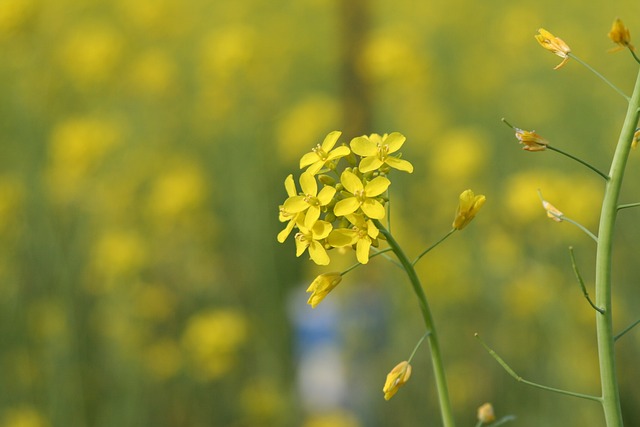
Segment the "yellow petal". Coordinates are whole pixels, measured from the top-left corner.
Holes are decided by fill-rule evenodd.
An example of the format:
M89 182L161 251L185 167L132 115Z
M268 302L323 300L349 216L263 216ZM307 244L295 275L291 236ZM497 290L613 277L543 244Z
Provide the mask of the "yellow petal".
M385 192L389 186L391 182L385 177L379 176L368 182L364 189L366 197L374 197L379 195Z
M386 213L383 205L374 199L366 199L362 204L361 208L364 213L369 217L375 219L380 219L384 218Z
M321 146L322 150L326 153L328 153L334 146L338 140L342 133L343 132L337 131L333 131L328 134L325 138Z
M356 256L358 261L362 264L367 264L369 260L369 253L371 242L368 238L362 238L357 241L356 248Z
M385 161L385 163L391 167L405 172L412 173L414 168L413 169L413 165L409 162L405 160L396 158L397 157L387 157Z
M330 259L326 251L322 245L316 241L312 241L309 246L309 253L310 257L316 264L321 265L327 265L330 263Z
M399 150L402 146L406 140L405 136L397 132L393 132L384 140L384 144L388 145L389 149L388 153L393 153Z
M341 175L341 181L345 189L351 193L355 194L359 191L363 190L364 187L360 178L353 173L348 171L344 171Z
M377 169L385 163L379 159L377 155L374 156L366 157L362 159L358 167L358 168L362 173L366 173Z
M317 194L317 183L313 174L306 172L300 176L300 183L302 190L305 195L309 195L316 196Z
M357 210L360 206L360 202L354 197L350 197L337 202L334 208L334 214L337 216L343 216L351 214Z
M361 136L355 138L351 140L350 145L352 151L356 154L364 157L377 155L378 149L377 144L369 139L365 136Z

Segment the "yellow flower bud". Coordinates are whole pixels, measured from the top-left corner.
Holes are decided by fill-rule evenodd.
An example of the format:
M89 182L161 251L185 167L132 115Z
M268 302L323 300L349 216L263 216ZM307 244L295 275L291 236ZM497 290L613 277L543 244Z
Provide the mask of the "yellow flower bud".
M535 36L536 39L542 47L563 58L563 61L553 69L558 69L564 65L569 59L569 54L571 51L570 47L561 39L555 36L551 33L544 29L540 28Z
M484 204L487 198L483 195L475 196L472 190L466 190L459 196L459 203L454 221L452 227L458 230L462 230L475 216L480 209Z
M515 136L523 146L523 150L530 151L541 151L545 150L549 142L534 131L527 131L517 128L515 128L516 131Z
M332 290L341 282L342 278L341 273L335 272L324 273L316 277L307 290L307 292L313 292L308 301L308 304L315 308L328 294Z
M387 380L384 384L384 388L382 390L384 393L384 400L388 400L392 398L394 394L398 393L398 389L404 385L408 381L411 376L411 366L406 360L399 363L387 374Z
M396 365L387 376L385 384L383 388L384 395L384 399L387 400L391 399L396 393L400 387L404 385L409 379L411 375L411 365L407 361L403 361Z
M608 35L611 40L619 46L610 51L614 51L629 47L632 51L634 48L630 43L630 32L628 28L623 25L622 21L618 18L616 18Z
M484 424L492 423L496 419L493 406L489 403L486 403L478 408L477 416L479 421Z

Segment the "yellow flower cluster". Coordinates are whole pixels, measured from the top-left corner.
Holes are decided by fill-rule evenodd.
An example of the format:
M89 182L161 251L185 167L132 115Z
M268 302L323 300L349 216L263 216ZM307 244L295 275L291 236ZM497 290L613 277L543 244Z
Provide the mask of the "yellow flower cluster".
M335 131L328 134L324 141L300 158L300 168L305 170L299 177L300 192L291 173L285 180L285 187L288 197L279 208L279 220L287 225L276 237L279 242L283 243L295 228L296 257L308 251L310 257L317 265L328 265L330 260L327 250L345 247L354 247L359 263L367 264L371 245L377 246L379 231L372 221L385 218L386 191L391 183L387 176L392 168L411 173L414 169L410 162L403 160L398 152L407 138L396 132L390 134L363 136L352 139L349 145L336 146L342 132Z

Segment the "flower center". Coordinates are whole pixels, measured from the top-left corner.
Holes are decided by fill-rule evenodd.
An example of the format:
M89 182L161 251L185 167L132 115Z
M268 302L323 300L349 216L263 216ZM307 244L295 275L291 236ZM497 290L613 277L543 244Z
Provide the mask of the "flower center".
M321 205L321 203L317 197L309 194L306 194L303 200L311 206L316 206L316 207Z
M364 189L360 189L362 190L356 190L354 194L354 197L361 203L362 203L367 199Z
M321 159L321 160L326 161L328 157L327 153L323 150L320 144L319 144L311 150Z
M385 160L389 154L389 148L388 144L383 144L379 143L377 148L378 150L378 157L381 161L385 161Z

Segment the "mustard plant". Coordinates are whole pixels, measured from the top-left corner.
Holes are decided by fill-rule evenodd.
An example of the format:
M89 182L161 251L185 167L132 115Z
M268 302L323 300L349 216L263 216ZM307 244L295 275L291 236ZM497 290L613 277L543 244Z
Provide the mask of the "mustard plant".
M307 252L311 260L320 265L330 265L330 253L337 248L353 248L358 262L344 271L324 273L315 278L306 291L311 293L308 303L314 309L343 281L343 277L354 269L369 262L372 258L391 252L397 258L393 262L403 268L416 295L424 324L425 333L417 343L410 357L396 365L387 376L383 389L384 399L390 400L410 378L412 369L410 362L423 341L428 342L443 424L446 427L454 427L454 419L436 327L423 287L415 270L416 262L454 233L466 227L485 203L485 197L467 189L460 194L458 206L450 229L443 237L410 260L390 230L389 217L389 195L392 173L399 172L413 173L413 165L402 157L400 151L407 138L398 132L381 135L375 134L353 138L348 145L337 145L341 132L335 131L328 134L324 141L302 157L299 166L304 170L299 176L300 192L291 174L285 180L286 200L280 205L279 218L286 226L276 237L281 244L294 232L297 257Z

